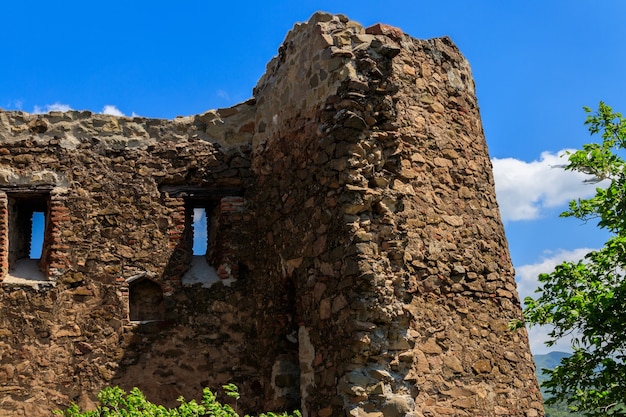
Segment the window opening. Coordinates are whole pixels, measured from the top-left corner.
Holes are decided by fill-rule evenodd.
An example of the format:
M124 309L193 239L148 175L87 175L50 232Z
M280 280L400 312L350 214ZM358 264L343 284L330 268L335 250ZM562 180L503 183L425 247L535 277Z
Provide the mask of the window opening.
M43 249L43 245L45 233L45 216L44 212L40 211L34 211L32 215L31 223L32 225L31 232L30 259L40 259L42 254Z
M209 233L207 219L207 212L206 208L199 208L193 208L192 228L193 240L193 256L200 256L198 255L206 256L208 244Z
M213 202L201 199L187 199L185 209L185 242L192 257L204 257L209 263L213 253L212 241L214 237L211 235L212 231L212 224L215 220L213 217L215 206Z
M129 288L129 320L139 322L158 321L163 320L164 316L164 299L162 290L160 285L148 279L139 279L130 283Z
M243 195L243 189L238 187L202 187L187 185L161 185L160 189L167 198L173 198L182 199L185 204L184 232L181 240L176 242L176 248L182 250L177 254L176 262L184 263L181 268L188 268L181 279L183 286L192 286L198 284L208 288L218 281L230 286L230 278L224 278L224 275L229 276L230 272L223 262L224 255L220 235L220 217L221 203L224 198ZM222 279L218 274L215 268L220 268ZM180 217L177 216L177 227L180 227Z
M186 209L186 223L187 235L186 239L190 248L191 254L191 260L189 269L184 275L181 282L186 286L198 284L207 287L220 280L215 268L211 264L212 252L214 249L211 244L215 239L212 235L212 226L215 203L205 199L191 198L187 200Z
M48 192L25 190L7 192L8 202L8 255L9 271L3 282L24 283L26 284L30 281L43 281L47 279L43 271L47 261L46 240L45 242L46 229L50 226L48 216L50 197Z

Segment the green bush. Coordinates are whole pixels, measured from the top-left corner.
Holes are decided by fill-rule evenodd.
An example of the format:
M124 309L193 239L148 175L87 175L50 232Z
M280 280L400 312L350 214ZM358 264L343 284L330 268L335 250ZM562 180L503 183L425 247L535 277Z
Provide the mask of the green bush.
M220 403L213 392L206 387L203 391L202 401L198 404L195 400L186 402L182 396L177 399L181 403L177 408L168 409L161 405L157 405L147 401L144 395L138 388L134 388L128 393L118 387L107 387L98 394L100 404L96 410L90 411L81 411L74 402L66 411L57 410L53 413L60 416L69 417L190 417L202 416L223 417L239 417L238 413L229 405ZM232 384L223 386L227 395L236 399L240 397L237 387ZM296 411L292 414L285 413L277 414L269 412L260 415L260 417L301 417L300 412Z

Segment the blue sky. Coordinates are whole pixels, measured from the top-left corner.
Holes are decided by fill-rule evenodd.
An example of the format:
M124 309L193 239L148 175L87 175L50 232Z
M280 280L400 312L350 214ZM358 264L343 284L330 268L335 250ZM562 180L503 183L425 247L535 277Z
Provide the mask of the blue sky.
M201 113L209 109L231 106L250 97L253 88L288 31L296 22L305 21L317 10L344 14L366 26L379 22L395 25L418 39L449 35L468 59L472 67L487 140L494 165L500 205L522 295L527 295L534 287L534 275L564 259L582 255L582 248L599 247L606 237L592 225L557 217L568 199L591 194L593 186L583 185L580 178L551 167L560 163L557 156L563 149L579 147L591 139L584 125L582 106L596 107L601 99L619 111L626 112L626 24L626 2L616 0L591 2L579 0L559 1L395 1L276 1L272 2L134 1L79 2L74 0L58 2L42 1L7 2L2 5L0 28L5 39L0 60L0 109L44 112L50 109L71 109L162 118ZM532 348L541 353L542 332L534 332Z

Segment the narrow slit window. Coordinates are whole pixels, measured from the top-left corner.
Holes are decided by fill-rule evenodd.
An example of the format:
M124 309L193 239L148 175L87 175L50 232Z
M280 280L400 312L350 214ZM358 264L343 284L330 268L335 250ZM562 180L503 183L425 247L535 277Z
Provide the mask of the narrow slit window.
M201 284L207 287L220 280L215 269L212 264L215 249L213 243L215 238L212 234L212 228L214 220L213 216L215 205L209 201L196 199L192 201L187 201L186 212L186 243L190 251L190 261L189 268L182 278L183 285L190 285Z
M201 256L206 255L207 251L209 233L208 232L207 212L206 208L197 208L193 208L192 228L193 240L193 256Z
M40 211L33 211L31 221L32 225L31 234L30 255L30 259L40 259L42 254L45 232L45 216L44 212Z

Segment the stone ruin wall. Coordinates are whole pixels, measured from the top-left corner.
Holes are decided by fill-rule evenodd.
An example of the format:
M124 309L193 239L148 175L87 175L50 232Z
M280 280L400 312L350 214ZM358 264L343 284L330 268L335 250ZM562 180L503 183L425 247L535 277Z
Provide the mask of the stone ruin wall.
M319 13L290 32L254 91L254 98L235 107L172 120L117 117L80 112L33 114L0 111L0 277L0 415L44 415L73 401L89 407L98 389L108 385L139 386L151 400L173 405L177 397L197 398L202 387L236 383L243 394L238 406L246 412L301 408L306 416L540 416L544 414L525 331L509 332L507 322L521 315L513 271L495 196L493 179L469 65L449 39L418 40L381 24L366 29L344 17ZM43 204L48 209L45 247L40 264L46 280L26 285L11 278L9 249L19 237L12 214L18 204ZM218 282L212 286L187 285L183 277L191 262L189 207L205 205L211 222L207 262L215 268Z

